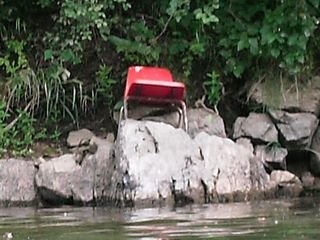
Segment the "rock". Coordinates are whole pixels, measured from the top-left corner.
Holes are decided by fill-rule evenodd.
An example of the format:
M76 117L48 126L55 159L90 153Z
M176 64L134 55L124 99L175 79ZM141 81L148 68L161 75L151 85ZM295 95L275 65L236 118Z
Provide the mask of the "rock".
M268 175L266 171L263 163L259 157L255 156L254 157L250 159L250 171L252 187L251 188L250 199L263 200L271 198L275 197L275 193L277 186L275 183L270 180L270 176Z
M312 189L314 187L315 181L315 177L309 172L303 172L302 175L301 179L303 187L305 188Z
M255 153L254 157L250 158L250 174L251 184L250 199L266 199L274 197L275 187L276 187L274 183L270 182L270 177L267 173L264 166L263 162L262 162L260 157L258 157ZM243 146L249 150L250 152L254 153L254 148L252 144L250 139L246 138L240 138L238 139L237 139L236 143Z
M253 146L250 139L248 138L238 138L236 141L236 143L243 146L249 150L249 151L253 152L254 150Z
M12 232L6 232L2 235L2 239L5 240L9 240L13 239L13 235Z
M233 138L237 139L241 137L246 137L250 138L255 142L261 142L265 143L272 142L278 142L278 134L277 130L268 115L264 114L252 113L251 112L247 118L241 117L237 118L237 119L234 125L234 129Z
M207 191L210 201L210 196L217 195L219 201L247 200L250 191L252 186L250 171L250 159L253 158L253 153L244 146L236 144L232 140L215 136L210 136L204 133L201 133L195 137L195 141L199 146L202 152L203 160L195 164L195 178L193 181L200 178L207 187ZM217 200L213 199L211 200L215 201Z
M287 149L277 146L271 146L259 145L255 147L255 154L261 161L270 171L270 172L275 169L278 170L286 170L286 157L288 153Z
M173 126L177 128L179 128L183 127L182 114L180 117L180 113L177 111L173 111L175 112L168 113L158 116L147 116L142 118L141 120L144 121L150 121L161 122L172 125ZM180 120L181 117L181 122Z
M110 142L114 143L115 139L115 137L113 133L108 133L106 139L107 140Z
M320 77L316 75L313 79L306 84L299 82L297 86L289 80L283 78L281 82L282 84L282 88L278 88L280 80L275 80L278 82L267 82L269 81L262 82L258 82L252 85L252 87L248 94L248 97L258 103L262 104L267 107L292 111L299 112L307 112L315 114L317 116L319 116L320 110ZM268 88L273 92L266 92ZM271 97L277 96L276 99Z
M35 171L34 164L32 161L19 160L15 159L0 160L0 205L30 205L35 204L36 200L36 194L34 182Z
M292 197L296 197L300 195L303 189L302 184L298 177L291 173L287 171L276 170L271 172L270 180L277 184L279 188L278 194L279 196Z
M188 131L189 135L193 138L199 133L201 132L205 132L210 135L214 135L225 138L226 136L225 128L223 120L219 115L213 112L210 112L202 108L198 108L194 109L188 109L187 113L188 119Z
M310 169L313 174L320 177L320 128L319 125L313 136L312 141L310 148L312 153L310 159Z
M308 113L290 113L282 111L274 110L270 110L269 112L272 118L276 121L276 125L279 131L281 144L288 149L301 149L310 147L312 137L317 126L319 121L315 115Z
M90 145L95 144L97 145L97 151L93 155L89 153L86 155L80 165L77 163L76 154L66 154L46 162L39 165L39 169L36 175L35 181L40 195L43 200L49 203L56 204L70 203L83 204L92 204L105 198L105 190L111 180L111 172L112 157L110 156L113 144L108 141L94 137L91 140Z
M67 145L70 147L76 147L81 145L86 142L90 142L91 138L95 136L94 135L90 130L86 129L80 129L82 130L72 131L70 132L67 138Z
M194 202L234 201L248 199L252 184L250 160L253 156L253 152L229 139L207 134L203 132L199 134L193 139L181 129L176 129L167 124L147 121L141 122L129 119L121 123L115 150L115 171L112 179L111 196L114 202L120 203L125 205L132 204L154 205L155 203L172 202L176 204Z
M320 191L320 178L319 177L315 177L314 184L314 189L318 191Z
M174 182L176 189L180 189L183 182L181 172L186 165L186 157L191 161L197 157L196 153L198 149L186 132L181 129L176 129L169 125L159 122L141 122L129 119L121 123L115 148L116 166L115 173L113 177L113 193L111 194L116 202L131 203L160 201L158 200L171 198L171 192ZM119 190L118 186L123 186Z

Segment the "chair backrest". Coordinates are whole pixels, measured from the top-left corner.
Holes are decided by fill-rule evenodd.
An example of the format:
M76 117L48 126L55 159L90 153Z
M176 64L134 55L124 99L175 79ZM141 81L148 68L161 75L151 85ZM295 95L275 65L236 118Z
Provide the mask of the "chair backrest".
M153 67L135 66L130 66L128 72L126 86L124 96L126 100L129 96L129 92L131 85L138 81L142 80L146 82L148 81L153 82L157 81L162 82L173 82L173 79L171 74L170 71L164 68ZM156 91L155 94L157 94Z

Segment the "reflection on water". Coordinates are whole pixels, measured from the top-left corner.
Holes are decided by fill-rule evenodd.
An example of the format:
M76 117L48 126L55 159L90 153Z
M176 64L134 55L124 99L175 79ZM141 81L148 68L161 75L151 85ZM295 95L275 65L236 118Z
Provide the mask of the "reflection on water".
M127 239L141 239L145 240L162 239L320 239L320 199L316 198L302 199L246 203L217 204L197 206L193 205L182 208L172 209L167 208L137 209L81 208L66 207L46 209L16 208L0 209L0 234L7 232L12 232L15 240L22 239L46 239L50 240L57 239L71 240L80 239L90 240Z

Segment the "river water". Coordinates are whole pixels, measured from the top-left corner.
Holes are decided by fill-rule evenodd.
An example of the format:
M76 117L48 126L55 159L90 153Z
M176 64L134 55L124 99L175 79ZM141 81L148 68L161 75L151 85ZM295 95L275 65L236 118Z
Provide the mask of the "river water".
M177 209L167 208L128 209L75 207L45 208L40 209L28 208L0 208L0 234L7 232L13 233L14 240L22 239L27 240L54 240L58 239L69 240L96 240L139 239L147 240L184 239L316 239L320 239L320 198L305 198L303 199L263 201L262 202L215 204L197 206L193 205Z

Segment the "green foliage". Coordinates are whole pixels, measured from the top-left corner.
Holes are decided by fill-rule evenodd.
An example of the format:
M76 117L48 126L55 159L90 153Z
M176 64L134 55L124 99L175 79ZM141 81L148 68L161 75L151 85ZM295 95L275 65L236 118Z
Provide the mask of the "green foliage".
M217 32L219 36L218 47L218 51L226 64L224 68L227 74L231 73L238 78L242 76L245 71L252 68L256 69L258 63L258 68L266 69L265 64L275 68L279 68L283 71L293 75L301 73L306 63L307 49L308 43L316 27L317 21L315 17L316 12L315 9L319 4L318 0L312 1L313 7L310 1L261 1L253 3L249 0L242 0L234 2L223 1L218 13L218 17L225 20L220 22L217 28Z
M5 52L4 56L0 56L0 67L4 69L5 73L9 76L12 76L17 73L17 71L21 69L26 68L28 63L27 60L26 56L23 50L24 50L25 42L23 41L12 40L8 40L4 42L5 46Z
M111 109L114 103L115 97L113 93L113 88L116 83L116 81L115 80L111 78L112 69L113 68L105 65L100 65L99 70L96 74L97 90L98 95L102 97L105 101L106 105Z
M182 0L142 1L124 0L90 0L86 1L66 0L39 0L21 1L1 0L0 5L0 95L6 103L5 113L11 115L3 119L2 125L17 113L18 109L25 109L31 115L51 123L50 134L57 140L61 132L51 126L56 126L52 118L64 119L77 124L81 115L86 115L88 111L94 112L98 104L102 103L111 109L123 92L123 85L127 68L131 65L151 65L168 67L174 74L175 78L183 80L187 86L188 98L193 99L205 94L210 105L216 105L223 93L223 86L228 86L239 79L243 81L255 79L267 73L271 78L278 79L279 75L294 79L303 79L317 69L320 46L317 34L319 21L319 0L264 0L260 1L246 0L204 0L200 1Z
M37 132L34 126L36 120L27 112L19 109L18 108L16 112L17 118L8 125L6 124L7 120L11 119L12 114L10 114L5 110L6 104L2 102L0 104L0 155L7 153L15 155L27 155L31 153L31 148L35 141L45 138L46 134L46 129L43 129L39 132Z
M51 113L50 113L46 123L47 127L47 134L52 141L55 142L59 142L61 134L62 134L60 130L59 129L59 125L61 117L61 113L59 108L55 107L52 110L51 108Z
M214 71L211 72L213 73L208 73L207 75L209 78L205 81L204 82L204 86L206 90L206 95L208 99L209 104L215 106L219 101L222 93L223 87L222 83L220 82L219 75Z

